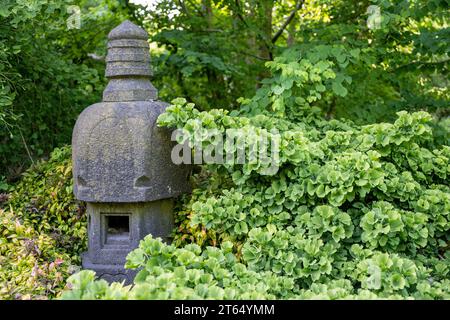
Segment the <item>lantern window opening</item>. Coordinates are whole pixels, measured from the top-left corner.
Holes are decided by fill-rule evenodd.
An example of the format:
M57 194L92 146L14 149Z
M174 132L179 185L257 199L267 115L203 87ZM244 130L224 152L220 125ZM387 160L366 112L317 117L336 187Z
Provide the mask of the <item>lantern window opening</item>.
M129 245L131 240L130 235L130 214L104 214L105 222L105 245Z

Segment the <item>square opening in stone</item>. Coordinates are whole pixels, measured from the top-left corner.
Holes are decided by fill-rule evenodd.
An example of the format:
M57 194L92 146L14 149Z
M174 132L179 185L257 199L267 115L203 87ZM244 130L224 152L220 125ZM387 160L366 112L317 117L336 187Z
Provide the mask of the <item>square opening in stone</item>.
M106 244L119 245L124 245L129 244L130 240L130 215L105 215L106 223Z

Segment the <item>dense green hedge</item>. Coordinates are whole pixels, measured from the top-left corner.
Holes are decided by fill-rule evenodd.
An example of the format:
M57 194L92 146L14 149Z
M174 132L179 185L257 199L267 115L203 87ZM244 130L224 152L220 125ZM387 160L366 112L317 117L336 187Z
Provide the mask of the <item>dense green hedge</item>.
M192 133L193 119L201 120L204 127L231 128L250 128L257 131L278 127L282 134L280 169L274 176L261 175L260 165L207 165L195 176L197 188L178 205L174 245L169 246L149 236L129 255L127 267L143 267L132 288L95 280L91 271L79 272L71 278L63 298L121 298L126 299L183 298L332 298L450 298L449 281L450 257L448 249L450 200L450 192L448 183L450 147L433 143L431 119L427 113L401 114L396 122L359 127L349 122L313 120L298 124L262 115L254 117L230 116L220 109L201 114L182 100L177 100L160 119L160 124L183 127ZM52 298L58 296L68 276L78 268L80 252L85 249L86 234L84 208L73 199L72 189L70 147L54 150L49 161L38 163L27 171L0 211L0 274L2 299Z
M196 244L175 248L149 236L128 257L127 268L144 268L137 274L134 287L124 287L117 283L109 286L103 281L93 281L94 275L86 270L69 278L70 291L64 293L63 298L129 299L188 298L424 298L440 299L450 298L450 254L448 250L450 237L450 189L448 181L450 174L450 147L436 142L431 125L432 117L426 112L407 113L399 112L396 122L359 126L348 121L324 120L320 115L310 114L298 123L263 114L252 116L229 114L223 110L200 112L183 99L177 99L158 120L160 125L185 129L191 146L195 145L194 137L202 135L204 147L216 144L216 138L203 135L204 129L216 129L225 135L226 129L240 128L247 138L274 134L269 130L276 128L281 133L279 171L267 176L268 163L263 162L212 164L204 166L211 184L199 185L184 208L194 235L212 229L214 238L207 239L203 236L185 237L201 245L217 242L222 247L201 247ZM225 145L225 151L238 152L233 147Z
M71 151L70 147L64 147L53 151L49 160L39 162L24 173L22 178L0 210L0 299L45 299L55 297L64 286L66 278L75 271L79 270L80 259L79 255L86 247L86 220L83 206L75 201L72 191L72 178Z

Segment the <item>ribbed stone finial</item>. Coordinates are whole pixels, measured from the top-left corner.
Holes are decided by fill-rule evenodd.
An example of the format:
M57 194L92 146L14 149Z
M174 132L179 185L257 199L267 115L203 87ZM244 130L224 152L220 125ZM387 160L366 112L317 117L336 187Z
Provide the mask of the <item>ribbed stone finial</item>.
M109 32L108 37L109 40L134 39L140 39L146 41L147 41L148 37L148 36L147 32L143 29L137 26L128 20L126 20L123 22L118 26Z
M152 75L150 64L149 46L147 41L148 35L146 31L127 20L109 32L108 53L106 59L106 77L110 80L103 93L103 101L108 102L143 101L153 100L157 99L157 91L150 82L150 78Z

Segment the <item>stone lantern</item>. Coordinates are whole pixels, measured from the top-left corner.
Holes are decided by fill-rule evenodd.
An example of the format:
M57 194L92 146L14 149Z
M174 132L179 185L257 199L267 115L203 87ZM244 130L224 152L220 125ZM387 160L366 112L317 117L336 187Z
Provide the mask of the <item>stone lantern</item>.
M106 76L109 82L103 93L103 101L90 106L81 113L75 125L72 138L74 190L76 198L87 202L88 226L88 250L82 257L83 268L96 271L97 276L108 281L125 281L130 284L135 272L123 268L127 254L138 245L140 240L148 234L170 241L170 237L173 227L173 198L189 190L189 167L184 165L175 165L171 159L171 152L175 142L171 142L171 130L157 127L156 122L159 115L163 113L168 104L157 100L157 91L150 82L151 77L148 35L144 30L126 20L108 34L108 53L106 59Z

